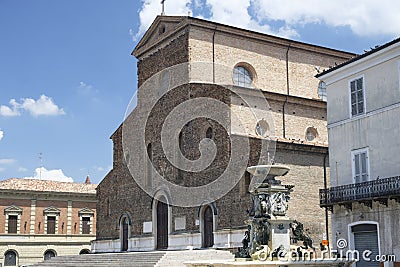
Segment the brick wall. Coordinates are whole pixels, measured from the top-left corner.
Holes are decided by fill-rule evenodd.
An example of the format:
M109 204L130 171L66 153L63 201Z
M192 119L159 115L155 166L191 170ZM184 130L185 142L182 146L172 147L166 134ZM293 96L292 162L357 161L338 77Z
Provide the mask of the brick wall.
M80 211L84 208L88 208L94 211L94 215L91 219L91 223L93 223L93 233L96 233L96 203L90 202L92 203L74 201L72 204L72 211L71 230L72 234L79 234L81 226L82 226L80 222L79 211ZM75 223L76 225L76 230L75 227Z
M158 50L151 55L143 59L138 60L137 66L138 72L138 88L150 77L156 73L164 69L181 63L188 62L188 35L189 34L185 33L177 38L171 41L168 45L163 48Z
M286 94L286 56L288 46L258 41L217 32L215 35L212 30L201 30L192 26L189 32L181 33L153 53L140 58L138 62L138 86L156 73L168 67L184 62L213 61L212 41L214 35L215 44L214 59L216 63L226 65L230 71L237 63L245 62L255 68L255 86L278 94ZM187 186L196 186L208 183L223 172L229 158L230 148L229 139L241 137L228 136L218 124L202 119L197 119L187 125L182 132L183 140L183 154L190 159L196 159L199 155L198 145L200 140L205 137L205 131L210 124L215 131L215 141L219 150L216 159L211 168L197 174L182 172L182 180L178 180L178 170L165 159L160 142L160 128L169 112L180 103L189 99L204 96L215 98L231 105L231 110L241 111L240 103L231 104L230 94L223 88L215 85L199 84L186 84L167 93L153 108L147 121L145 136L146 144L151 143L153 154L153 166L171 182ZM119 238L119 219L125 212L132 218L131 236L143 235L143 222L152 220L152 200L135 182L124 163L122 145L122 126L112 136L114 147L114 168L103 180L97 189L97 239ZM282 143L278 143L275 161L289 166L291 170L283 182L296 185L289 206L289 215L304 223L304 228L310 228L315 240L321 240L324 229L324 211L319 208L319 200L318 189L323 187L324 158L327 151L326 147L313 144L286 144L287 140ZM314 67L325 68L337 62L342 62L344 58L314 51L291 47L288 52L290 95L303 97L308 101L297 100L288 102L285 107L285 126L287 138L304 140L306 128L311 126L317 128L319 137L316 141L327 142L325 104L309 103L310 99L317 98L318 79L314 78L316 71ZM243 179L228 193L215 203L218 213L217 229L242 227L247 216L246 211L251 205L249 195L243 193ZM186 231L198 231L195 221L198 217L199 207L188 208L172 207L172 227L175 217L186 217ZM283 99L269 100L277 137L283 137ZM190 77L206 77L202 80L212 81L212 72L209 65L204 68L191 69ZM254 136L251 140L251 156L249 166L258 163L260 141ZM217 80L232 84L231 73L216 71ZM140 118L140 110L136 109L131 116L132 121ZM146 92L139 91L139 101L146 102ZM247 126L254 134L255 121L251 121ZM135 160L143 160L145 154L137 153ZM226 119L230 119L230 114L226 114ZM243 113L244 121L247 116Z
M19 207L23 209L20 220L20 233L24 233L25 229L24 228L24 223L27 222L27 227L26 232L29 233L30 211L30 200L16 199L2 199L4 198L0 199L0 233L5 233L6 231L5 226L6 216L4 212L4 209L12 205L18 206Z
M326 69L330 66L346 61L351 56L335 56L331 54L318 52L318 50L313 48L308 48L308 50L298 48L293 45L288 50L288 46L283 44L264 42L218 31L208 30L194 27L190 29L189 44L189 58L190 62L212 62L223 65L232 70L235 65L242 63L250 65L254 71L254 87L264 90L283 94L287 94L286 55L288 51L289 71L289 83L290 95L319 99L317 91L319 80L314 77L317 73L315 67L321 70ZM232 72L229 73L216 71L216 81L224 81L228 84L232 84ZM212 81L211 69L211 64L206 68L195 69L202 74L193 74L194 77L201 77L208 76L210 81ZM214 39L214 53L213 50L213 37Z

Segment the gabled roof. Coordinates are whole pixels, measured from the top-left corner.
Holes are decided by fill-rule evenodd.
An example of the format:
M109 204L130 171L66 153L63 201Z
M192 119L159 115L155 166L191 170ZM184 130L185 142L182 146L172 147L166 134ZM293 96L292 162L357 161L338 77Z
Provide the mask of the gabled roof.
M145 46L152 41L152 42L156 43L160 40L165 38L168 33L166 33L161 36L160 37L158 33L157 35L157 30L160 26L160 24L165 23L175 24L176 26L183 21L186 17L182 16L157 16L136 46L131 54L137 56L138 58L139 51L141 48Z
M357 55L356 54L339 50L292 40L258 32L240 28L224 24L187 16L157 16L149 28L136 46L132 53L136 57L138 57L164 40L169 38L181 30L189 25L196 26L211 30L217 30L229 34L242 36L246 38L262 41L278 44L311 51L327 54L334 55L338 57L349 58ZM157 31L158 27L164 23L171 23L175 24L174 29L170 29L164 34L160 35Z
M334 71L352 63L360 60L374 54L387 48L395 44L400 43L400 37L383 45L375 47L375 48L367 52L342 63L336 66L322 72L316 75L315 77L318 78Z
M90 184L67 182L62 182L46 180L28 179L15 178L11 178L0 182L0 190L8 189L9 190L31 191L50 192L78 193L90 193L95 194L97 185L95 184Z

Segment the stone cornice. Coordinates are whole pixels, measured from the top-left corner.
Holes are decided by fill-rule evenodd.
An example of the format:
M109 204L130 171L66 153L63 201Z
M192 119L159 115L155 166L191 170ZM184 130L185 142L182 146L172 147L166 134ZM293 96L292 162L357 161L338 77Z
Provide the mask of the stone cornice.
M153 22L152 24L141 39L131 54L138 58L151 49L159 45L167 39L171 39L175 34L183 29L183 28L192 26L208 30L215 31L232 36L238 36L242 38L252 39L252 40L286 47L290 45L293 49L298 49L316 53L334 56L346 60L356 56L354 53L347 52L311 44L301 42L261 33L236 27L192 17L182 16L158 16ZM149 39L155 31L159 24L164 21L167 22L176 22L177 26L174 30L159 38L152 43L147 43Z
M34 191L22 190L0 189L0 198L13 199L25 199L32 200L30 199L43 200L72 200L79 201L96 202L96 193L82 193L60 192Z
M233 92L237 91L239 94L243 94L256 97L260 96L260 91L261 91L266 100L269 101L285 102L287 97L287 102L293 104L301 105L305 106L318 108L326 110L327 108L327 103L319 99L314 99L306 98L298 96L290 95L283 94L269 91L265 91L261 89L256 89L239 87L230 85L226 85L231 88Z

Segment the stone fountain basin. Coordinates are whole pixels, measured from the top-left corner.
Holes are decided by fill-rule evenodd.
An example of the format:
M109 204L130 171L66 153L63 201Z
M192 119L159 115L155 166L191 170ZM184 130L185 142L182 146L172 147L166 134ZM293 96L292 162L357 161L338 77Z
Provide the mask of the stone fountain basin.
M247 168L247 171L253 175L256 176L267 176L265 175L272 176L283 176L287 174L289 172L290 168L286 166L282 165L255 165L257 166L252 166Z

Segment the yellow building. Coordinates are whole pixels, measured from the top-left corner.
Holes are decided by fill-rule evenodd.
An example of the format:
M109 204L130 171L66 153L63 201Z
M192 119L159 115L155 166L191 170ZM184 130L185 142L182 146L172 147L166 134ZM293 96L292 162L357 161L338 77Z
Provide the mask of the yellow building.
M76 255L90 252L90 241L95 239L96 201L96 185L90 183L89 177L84 184L78 183L50 181L42 180L13 178L0 182L0 263L4 266L13 266L30 265L55 256L68 255Z

